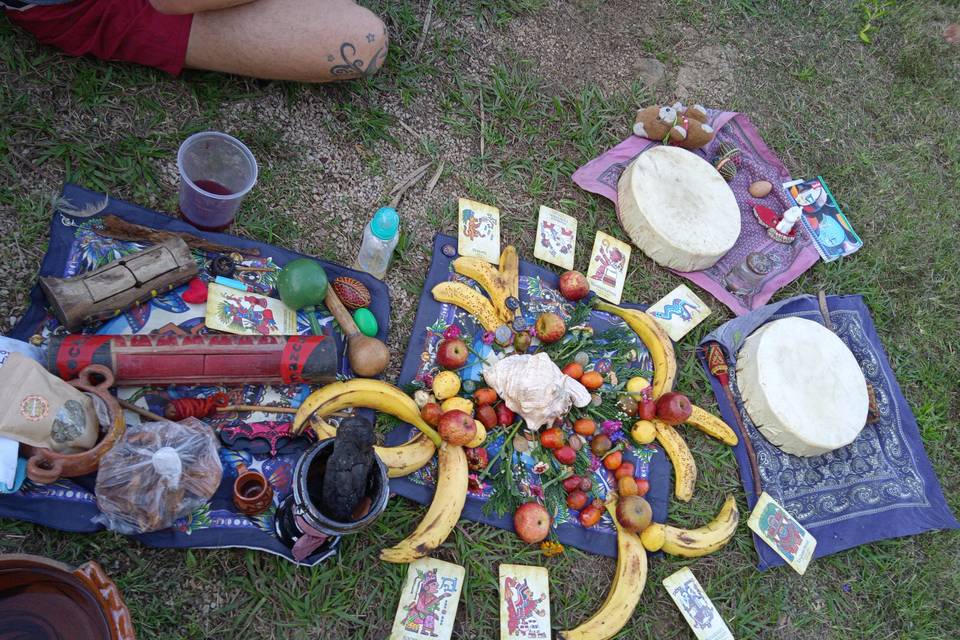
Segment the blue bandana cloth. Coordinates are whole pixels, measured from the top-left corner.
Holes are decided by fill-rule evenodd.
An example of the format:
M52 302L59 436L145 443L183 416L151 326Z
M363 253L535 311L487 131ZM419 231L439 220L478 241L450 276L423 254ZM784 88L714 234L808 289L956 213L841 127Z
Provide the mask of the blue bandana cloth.
M787 317L798 317L824 323L816 297L800 296L768 305L726 323L700 341L698 355L712 386L725 421L735 426L738 413L755 451L761 487L802 524L817 540L814 557L821 557L870 542L938 529L960 528L960 524L949 509L936 476L927 457L914 416L898 384L862 296L828 296L829 315L835 332L854 354L876 395L879 421L866 425L855 441L846 447L818 456L800 457L787 454L769 442L758 430L743 407L736 380L737 355L747 336L768 322ZM726 360L735 406L731 406L721 382L710 373L706 350L713 342L720 345ZM734 448L750 509L757 502L750 461L743 441ZM760 538L753 536L761 570L781 565L785 562Z

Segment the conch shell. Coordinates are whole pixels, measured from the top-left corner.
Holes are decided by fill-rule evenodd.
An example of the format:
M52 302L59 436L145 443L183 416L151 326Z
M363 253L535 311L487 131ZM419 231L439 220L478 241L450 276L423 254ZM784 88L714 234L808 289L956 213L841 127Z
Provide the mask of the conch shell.
M535 430L546 424L552 424L555 419L566 414L572 405L579 407L586 406L592 398L585 387L571 377L565 375L544 352L531 355L512 355L492 363L488 362L484 366L483 373L486 383L497 392L509 408L524 419L528 429Z

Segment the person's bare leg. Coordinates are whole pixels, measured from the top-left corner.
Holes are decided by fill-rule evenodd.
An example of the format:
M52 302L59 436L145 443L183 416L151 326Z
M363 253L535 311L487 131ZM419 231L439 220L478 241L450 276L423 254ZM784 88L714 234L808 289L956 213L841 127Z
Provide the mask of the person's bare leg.
M323 82L356 78L373 73L382 65L387 53L388 40L385 25L375 14L349 0L257 0L251 3L227 9L194 14L186 57L186 67L226 72L262 78L311 82Z

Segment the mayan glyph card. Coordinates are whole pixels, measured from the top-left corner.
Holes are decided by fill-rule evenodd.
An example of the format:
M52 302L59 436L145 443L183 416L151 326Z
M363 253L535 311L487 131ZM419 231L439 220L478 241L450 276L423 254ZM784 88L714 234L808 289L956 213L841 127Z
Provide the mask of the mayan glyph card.
M587 274L587 279L591 290L595 292L598 296L614 304L619 304L621 299L631 253L631 246L605 233L598 231L595 238Z
M508 564L500 564L499 569L500 611L500 640L550 640L550 612L548 571L545 567Z
M673 341L678 342L709 315L711 310L687 285L681 284L663 298L649 307L646 311L668 334Z
M816 539L792 516L767 493L763 491L748 520L748 527L800 574L804 574L816 548Z
M460 198L458 204L458 254L463 256L480 258L495 265L499 264L500 254L500 213L498 208L468 199Z
M577 219L552 208L541 205L539 211L536 246L534 252L535 257L555 265L566 270L572 270L574 266L577 228Z
M425 638L447 640L451 638L457 609L464 582L465 571L462 566L431 558L422 558L410 563L389 640L421 640Z
M211 282L208 286L208 293L205 322L207 328L232 334L261 336L276 335L297 335L297 321L296 312L288 308L281 300L254 293L246 292Z
M690 569L686 567L663 579L663 584L681 612L683 616L699 640L733 640L734 637L717 610Z

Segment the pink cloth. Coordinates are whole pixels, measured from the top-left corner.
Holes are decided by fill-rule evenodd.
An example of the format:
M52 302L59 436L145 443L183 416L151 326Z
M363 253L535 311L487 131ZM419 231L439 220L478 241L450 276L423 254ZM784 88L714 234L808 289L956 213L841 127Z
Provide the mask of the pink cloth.
M777 157L767 148L753 124L743 114L710 110L711 124L719 133L706 149L694 152L709 161L716 153L717 146L722 142L727 142L739 148L742 153L737 162L738 172L730 184L741 210L741 234L733 248L711 268L695 272L674 272L700 286L726 305L737 315L745 314L764 305L774 293L795 279L819 260L819 255L806 232L802 230L793 244L783 244L772 240L753 215L752 205L755 201L780 212L794 205L780 185L791 179L788 171ZM621 143L578 169L571 178L582 189L604 196L617 205L617 183L621 173L632 160L644 151L660 143L632 135ZM750 183L765 179L774 185L770 195L760 199L751 198L747 190ZM745 262L750 255L752 264L763 268L746 273Z

